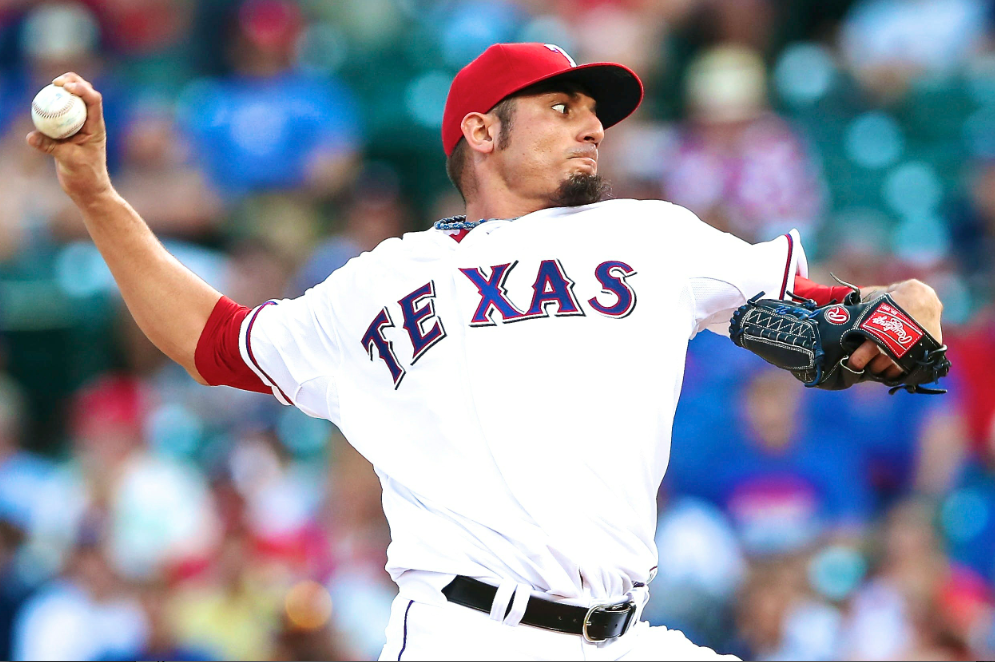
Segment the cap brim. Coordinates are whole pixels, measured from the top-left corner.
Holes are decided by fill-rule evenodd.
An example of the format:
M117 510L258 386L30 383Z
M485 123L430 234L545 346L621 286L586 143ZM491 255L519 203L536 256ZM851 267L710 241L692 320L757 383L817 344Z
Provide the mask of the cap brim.
M625 66L613 63L592 63L578 66L534 81L521 89L540 83L556 80L576 82L588 90L597 103L597 114L604 128L608 128L622 121L637 109L644 97L644 90L642 82L634 72Z

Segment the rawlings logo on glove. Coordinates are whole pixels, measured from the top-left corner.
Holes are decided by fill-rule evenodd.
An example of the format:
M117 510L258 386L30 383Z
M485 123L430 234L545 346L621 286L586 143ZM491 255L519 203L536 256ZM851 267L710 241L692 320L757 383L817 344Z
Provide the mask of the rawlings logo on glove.
M856 290L842 303L818 308L814 302L806 300L799 304L777 300L763 299L763 291L736 311L731 321L730 336L736 344L752 351L773 365L790 371L807 386L831 390L845 389L860 381L879 381L891 387L891 394L904 389L911 393L946 393L944 389L923 387L949 374L950 362L945 355L947 348L940 344L887 294L862 303ZM848 365L849 356L866 340L874 341L904 372L892 380L865 370L853 370Z
M860 326L862 330L866 331L882 343L886 344L893 354L899 357L904 356L914 344L922 337L921 328L898 310L886 304L881 304L873 315Z

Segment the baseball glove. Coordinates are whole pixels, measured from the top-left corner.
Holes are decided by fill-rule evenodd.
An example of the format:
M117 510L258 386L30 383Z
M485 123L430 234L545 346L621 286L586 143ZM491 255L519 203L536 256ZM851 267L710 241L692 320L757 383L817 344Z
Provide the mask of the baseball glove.
M945 355L947 348L941 345L886 293L864 303L855 290L842 302L820 307L813 301L802 299L800 303L763 299L763 291L736 311L731 320L730 336L736 344L750 350L775 366L788 370L808 387L835 390L845 389L861 381L879 381L891 387L891 394L903 389L911 393L944 394L946 389L924 387L947 375L951 365ZM868 370L853 370L847 364L849 357L866 339L875 342L904 372L896 378L889 380Z

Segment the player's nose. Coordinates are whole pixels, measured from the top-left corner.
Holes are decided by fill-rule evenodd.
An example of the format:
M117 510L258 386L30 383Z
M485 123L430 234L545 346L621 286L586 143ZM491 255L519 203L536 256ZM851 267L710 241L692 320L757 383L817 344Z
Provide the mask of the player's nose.
M604 138L604 128L600 120L593 111L589 111L589 116L586 118L582 134L582 141L599 145Z

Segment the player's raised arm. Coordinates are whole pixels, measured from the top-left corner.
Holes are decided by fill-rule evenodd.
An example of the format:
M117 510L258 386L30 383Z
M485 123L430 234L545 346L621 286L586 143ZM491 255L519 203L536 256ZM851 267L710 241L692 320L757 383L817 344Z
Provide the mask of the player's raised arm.
M86 81L74 73L68 73L55 80L55 84L82 98L87 108L87 119L79 132L64 140L54 140L36 131L27 136L28 143L33 147L54 157L61 186L81 211L88 231L115 278L127 306L141 329L158 348L183 367L199 382L206 383L195 366L195 351L202 332L221 295L179 262L164 248L140 216L113 188L106 167L106 130L103 116L101 95Z

